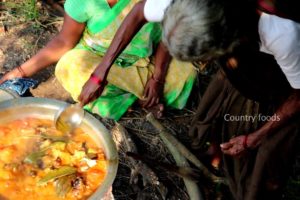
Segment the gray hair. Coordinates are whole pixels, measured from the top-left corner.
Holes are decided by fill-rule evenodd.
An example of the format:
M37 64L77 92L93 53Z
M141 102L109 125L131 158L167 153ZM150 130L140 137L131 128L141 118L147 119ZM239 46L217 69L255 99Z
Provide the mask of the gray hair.
M226 19L224 16L224 8L222 4L219 0L174 0L167 9L162 24L163 33L162 40L168 49L171 55L181 60L196 61L207 60L224 54L231 44L224 42L226 25Z

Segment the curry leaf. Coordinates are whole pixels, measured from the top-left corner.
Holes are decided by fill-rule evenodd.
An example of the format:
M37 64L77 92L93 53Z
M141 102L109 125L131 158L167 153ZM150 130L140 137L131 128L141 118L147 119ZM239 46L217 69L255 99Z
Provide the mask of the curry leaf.
M24 162L29 164L33 164L36 165L41 158L42 160L42 158L45 154L45 150L40 151L34 152L25 157Z
M46 174L43 178L38 181L38 183L39 185L44 184L57 178L58 178L69 175L74 174L75 174L77 170L76 169L76 168L69 166L64 166L58 169L53 170Z
M65 197L65 196L72 188L72 181L77 177L73 174L71 175L65 176L58 178L55 182L55 190L58 197Z

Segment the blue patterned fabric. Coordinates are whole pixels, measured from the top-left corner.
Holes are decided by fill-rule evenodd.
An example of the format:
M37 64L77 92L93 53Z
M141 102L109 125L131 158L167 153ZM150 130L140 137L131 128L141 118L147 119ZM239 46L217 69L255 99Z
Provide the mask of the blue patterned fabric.
M25 94L27 90L28 90L37 86L38 82L38 81L33 79L27 78L13 78L15 79L8 80L1 84L0 87L1 89L10 90L11 90L17 93L17 94L21 96Z

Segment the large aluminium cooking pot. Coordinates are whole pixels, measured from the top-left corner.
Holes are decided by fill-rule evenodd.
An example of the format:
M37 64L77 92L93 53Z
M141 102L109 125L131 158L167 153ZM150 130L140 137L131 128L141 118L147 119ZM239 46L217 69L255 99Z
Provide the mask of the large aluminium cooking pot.
M12 120L18 119L29 116L53 120L57 112L67 106L68 104L64 102L52 99L43 98L27 97L22 98L17 98L0 102L0 124L5 123ZM108 164L106 177L101 185L89 199L90 200L99 200L105 195L112 184L115 178L117 172L118 160L118 155L115 144L112 139L112 137L108 130L104 127L102 123L94 117L88 113L86 113L82 123L81 128L88 133L101 148L103 148Z

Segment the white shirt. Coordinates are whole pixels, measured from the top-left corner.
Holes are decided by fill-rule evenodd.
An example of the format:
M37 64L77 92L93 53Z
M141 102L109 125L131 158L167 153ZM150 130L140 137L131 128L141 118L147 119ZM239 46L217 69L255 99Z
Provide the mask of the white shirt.
M258 26L259 34L261 42L260 47L260 51L273 55L278 64L281 68L287 79L292 87L296 89L300 89L300 24L288 19L283 18L273 15L262 13L261 17L260 17ZM172 0L147 0L145 4L144 11L144 15L147 20L151 22L161 22L163 19L165 10L170 4Z
M161 22L163 19L166 8L169 6L172 0L147 0L144 7L144 15L147 21L152 22Z
M296 89L300 89L300 24L288 19L283 18L273 15L262 13L262 14L259 20L259 24L258 29L261 42L260 51L273 55L279 65L284 73L291 86Z

